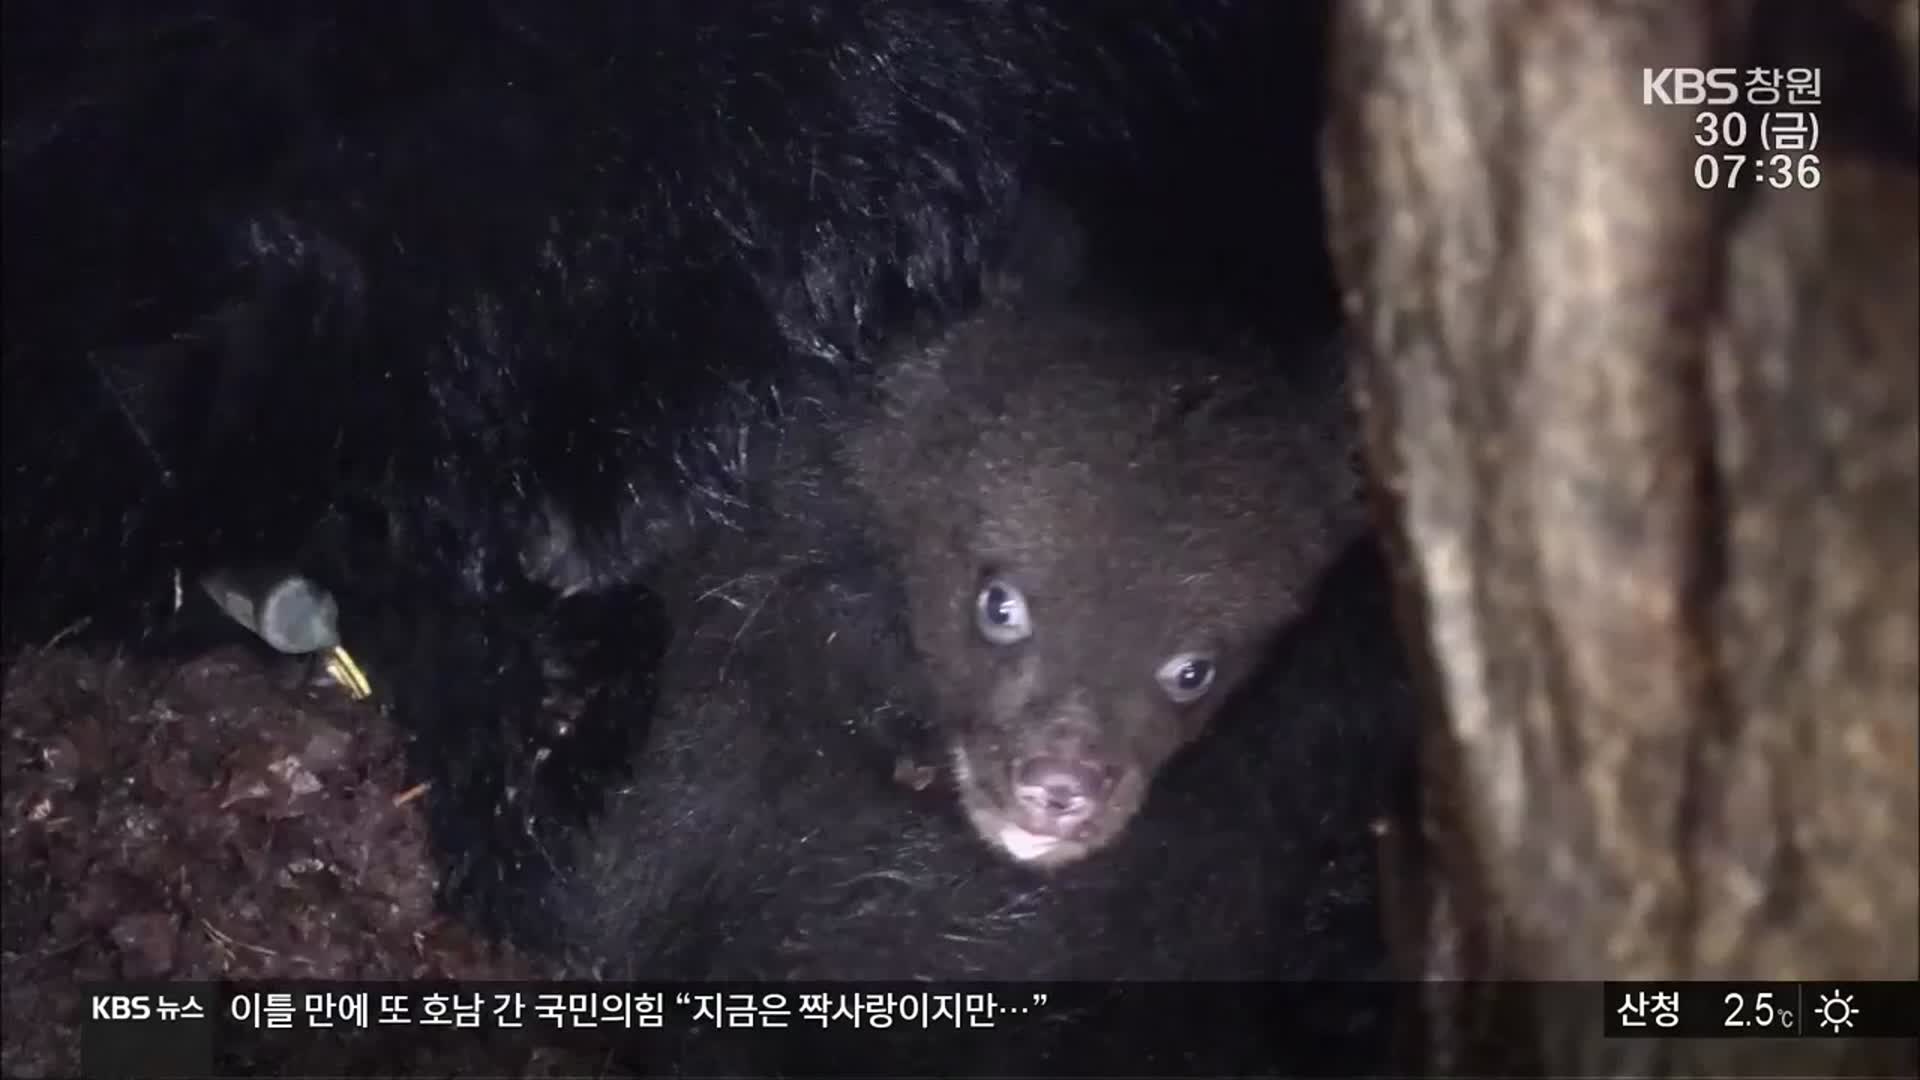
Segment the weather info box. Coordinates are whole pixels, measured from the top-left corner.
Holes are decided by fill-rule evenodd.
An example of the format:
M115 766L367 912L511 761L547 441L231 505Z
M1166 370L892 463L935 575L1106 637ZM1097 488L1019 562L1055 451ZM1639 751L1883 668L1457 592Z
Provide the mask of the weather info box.
M1610 982L1602 984L1608 1005L1606 1035L1615 1038L1920 1038L1920 984L1909 982Z
M1419 983L1177 984L718 984L327 982L126 983L89 985L82 1034L82 1070L89 1077L606 1074L608 1062L733 1062L729 1075L775 1062L796 1075L876 1076L1023 1075L1204 1076L1237 1071L1216 1053L1258 1041L1287 1048L1285 1075L1338 1077L1394 1074L1386 1037L1434 987ZM1586 983L1479 985L1515 1011L1502 1039L1526 1030L1522 1014L1562 1017L1596 1043L1650 1039L1920 1039L1920 997L1912 983Z

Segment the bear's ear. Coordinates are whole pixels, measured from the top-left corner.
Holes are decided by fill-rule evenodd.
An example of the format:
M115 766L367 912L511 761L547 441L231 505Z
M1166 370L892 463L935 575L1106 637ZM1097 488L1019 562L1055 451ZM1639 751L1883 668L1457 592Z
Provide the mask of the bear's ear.
M985 299L990 303L1006 306L1043 305L1060 301L1083 285L1087 272L1086 234L1073 212L1064 204L1046 193L1027 193L1011 226L1007 241L985 282Z

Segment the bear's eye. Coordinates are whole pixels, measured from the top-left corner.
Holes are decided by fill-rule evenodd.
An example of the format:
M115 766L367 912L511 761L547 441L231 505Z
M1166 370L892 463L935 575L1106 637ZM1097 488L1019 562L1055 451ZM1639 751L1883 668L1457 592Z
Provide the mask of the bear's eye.
M1000 579L991 579L981 589L976 598L976 623L985 640L997 645L1008 645L1021 641L1032 634L1030 613L1024 597L1017 588Z
M1171 699L1180 704L1190 703L1202 697L1211 687L1215 679L1216 665L1210 657L1196 653L1181 653L1163 663L1156 674L1157 680Z

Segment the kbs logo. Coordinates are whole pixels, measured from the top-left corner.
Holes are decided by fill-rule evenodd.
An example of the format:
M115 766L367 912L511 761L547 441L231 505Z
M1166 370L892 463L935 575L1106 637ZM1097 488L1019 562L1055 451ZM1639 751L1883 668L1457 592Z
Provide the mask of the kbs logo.
M92 1020L138 1021L150 1019L153 1015L153 1007L150 1003L148 995L96 995L91 1000L91 1016Z
M1670 68L1643 69L1643 105L1733 105L1740 101L1740 86L1737 70L1729 68Z

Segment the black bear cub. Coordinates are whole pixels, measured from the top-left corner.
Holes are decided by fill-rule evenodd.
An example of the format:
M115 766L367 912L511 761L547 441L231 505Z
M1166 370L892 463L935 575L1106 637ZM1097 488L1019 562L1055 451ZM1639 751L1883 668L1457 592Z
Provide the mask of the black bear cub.
M1142 326L1085 308L1044 305L990 310L903 358L883 381L884 406L848 433L844 454L853 481L873 509L881 545L902 575L912 640L923 665L928 700L965 814L983 839L1014 860L1044 868L1070 863L1113 843L1148 798L1150 782L1173 753L1196 738L1258 663L1278 630L1302 613L1316 579L1357 531L1362 515L1346 410L1333 377L1305 387L1244 359L1235 363L1155 344Z

